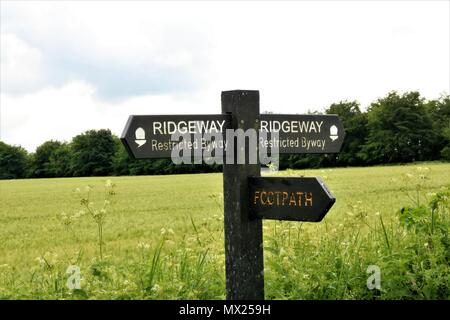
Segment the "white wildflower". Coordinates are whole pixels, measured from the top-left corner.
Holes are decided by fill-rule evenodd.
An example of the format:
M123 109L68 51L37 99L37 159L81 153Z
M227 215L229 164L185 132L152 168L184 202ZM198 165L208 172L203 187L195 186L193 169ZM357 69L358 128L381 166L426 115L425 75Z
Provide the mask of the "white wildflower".
M154 284L156 285L153 285L152 291L158 292L162 289L161 288L158 284Z
M45 264L45 260L41 257L37 257L36 259L35 257L35 261L36 261L42 266L46 265Z
M146 243L142 242L140 242L137 247L140 249L142 249L146 250L150 248L150 245Z

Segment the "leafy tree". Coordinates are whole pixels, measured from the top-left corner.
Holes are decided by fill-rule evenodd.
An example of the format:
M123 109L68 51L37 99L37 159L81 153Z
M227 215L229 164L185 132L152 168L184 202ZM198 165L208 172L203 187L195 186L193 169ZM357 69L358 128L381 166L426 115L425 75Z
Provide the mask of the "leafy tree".
M50 172L51 168L49 167L50 161L51 156L62 146L61 142L57 141L50 140L50 141L45 142L36 149L35 153L31 155L31 168L30 172L31 176L36 177L55 177L54 172Z
M378 99L375 103L372 103L368 110L368 137L360 155L366 164L419 161L427 159L431 153L436 136L433 131L431 118L428 111L424 105L424 100L418 92L408 92L401 95L394 91L389 93L386 97Z
M113 166L112 168L113 159L117 146L109 129L102 129L100 130L90 130L73 138L70 148L71 152L71 170L74 176L94 176L109 175L113 173Z
M71 163L71 151L70 146L66 143L62 143L51 155L48 162L47 169L49 176L54 177L65 177L72 176L72 173L70 165Z
M120 140L116 137L114 137L117 147L117 151L113 159L113 170L115 175L135 175L176 174L189 173L212 172L218 172L222 170L222 166L217 164L210 165L204 164L198 165L188 164L176 165L172 163L171 159L142 159L138 160L131 158Z
M288 168L293 169L318 168L321 168L323 160L326 155L312 154L280 154L279 167L280 171Z
M337 114L342 122L346 133L340 154L335 155L331 155L327 158L326 158L329 165L346 166L360 165L364 163L358 155L363 145L364 145L367 134L367 114L362 112L361 112L358 101L340 101L342 102L330 104L330 108L326 109L326 114Z
M161 160L140 159L139 160L132 158L128 153L122 143L118 137L113 137L116 144L116 152L113 158L113 171L115 175L140 175L163 174L162 170L165 168L159 168L154 166Z
M28 155L26 150L19 146L12 146L0 141L0 179L9 179L22 178L26 177L27 173L28 163Z
M436 142L434 145L435 147L433 151L433 158L437 159L442 157L447 160L450 160L450 95L443 95L438 99L429 101L426 105L430 113L433 123L433 130L437 136Z
M116 145L116 152L113 157L112 162L112 164L114 175L122 176L123 175L129 175L130 173L129 167L131 162L133 160L128 154L128 153L122 143L118 137L114 136L114 141Z

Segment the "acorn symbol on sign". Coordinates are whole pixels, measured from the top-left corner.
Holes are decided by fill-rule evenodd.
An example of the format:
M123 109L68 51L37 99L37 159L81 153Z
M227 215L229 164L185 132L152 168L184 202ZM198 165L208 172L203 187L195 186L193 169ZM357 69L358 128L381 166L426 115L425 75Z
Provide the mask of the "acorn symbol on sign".
M333 124L330 128L330 137L332 141L336 141L334 140L338 139L338 128L334 125Z
M143 128L140 127L136 129L135 134L136 140L134 141L138 144L138 148L140 147L146 143L145 136L145 132Z

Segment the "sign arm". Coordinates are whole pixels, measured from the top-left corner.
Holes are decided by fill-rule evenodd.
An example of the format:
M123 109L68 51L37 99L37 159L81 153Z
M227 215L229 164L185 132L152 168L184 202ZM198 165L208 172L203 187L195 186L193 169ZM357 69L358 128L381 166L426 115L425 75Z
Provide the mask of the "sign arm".
M129 131L133 121L133 116L131 115L129 116L124 129L121 135L120 139L126 150L131 159L135 158L134 157L134 155L126 139L127 132Z

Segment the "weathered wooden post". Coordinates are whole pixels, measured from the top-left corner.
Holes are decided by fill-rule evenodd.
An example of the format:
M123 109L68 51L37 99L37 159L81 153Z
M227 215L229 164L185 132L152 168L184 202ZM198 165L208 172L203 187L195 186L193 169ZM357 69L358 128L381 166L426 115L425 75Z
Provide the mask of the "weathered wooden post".
M250 164L247 152L258 152L258 142L252 150L249 142L244 149L234 150L235 159L234 164L229 164L225 154L223 169L224 205L225 258L226 262L226 293L227 299L264 299L264 277L262 223L262 219L252 219L249 212L248 199L248 177L260 176L260 164ZM237 90L222 92L221 98L222 108L222 114L231 114L231 129L241 129L246 130L252 128L258 132L259 104L259 91ZM245 164L236 164L236 157L245 156Z

